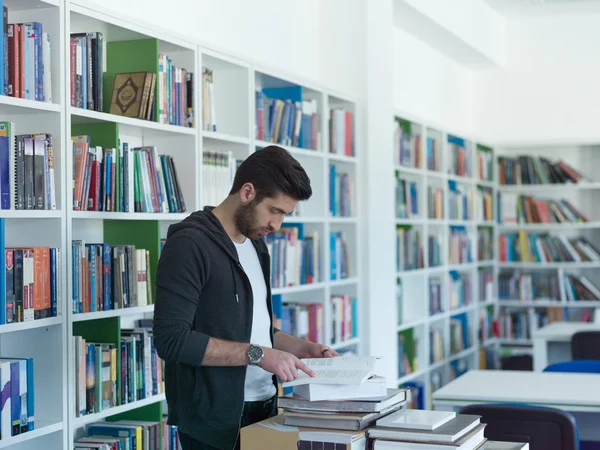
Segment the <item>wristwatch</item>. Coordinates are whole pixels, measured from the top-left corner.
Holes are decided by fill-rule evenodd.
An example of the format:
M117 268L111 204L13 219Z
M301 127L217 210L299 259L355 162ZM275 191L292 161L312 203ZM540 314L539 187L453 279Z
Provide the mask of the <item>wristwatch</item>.
M249 364L252 365L258 365L264 355L264 353L263 349L259 346L252 344L250 344L250 346L247 352L249 360Z

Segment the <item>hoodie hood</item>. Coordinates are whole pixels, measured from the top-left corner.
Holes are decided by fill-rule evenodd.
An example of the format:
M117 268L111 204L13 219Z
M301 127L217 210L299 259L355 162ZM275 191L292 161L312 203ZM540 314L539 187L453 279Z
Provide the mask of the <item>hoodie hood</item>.
M227 234L221 223L212 211L215 208L211 206L205 206L202 210L196 211L191 214L179 223L173 224L169 227L167 234L167 239L181 230L193 228L206 237L210 239L222 248L235 262L239 264L239 260L237 252L231 239ZM204 238L198 237L201 241Z

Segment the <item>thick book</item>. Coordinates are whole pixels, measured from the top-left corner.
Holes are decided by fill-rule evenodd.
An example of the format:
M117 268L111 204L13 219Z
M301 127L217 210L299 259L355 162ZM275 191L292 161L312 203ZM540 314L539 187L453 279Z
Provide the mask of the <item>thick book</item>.
M330 412L378 412L395 404L406 401L407 397L407 389L387 389L386 395L379 397L370 397L358 399L354 399L340 398L333 400L312 401L302 397L294 393L290 393L279 397L278 403L280 408L289 409L297 411Z
M352 384L322 384L312 383L295 386L293 388L293 393L298 396L312 402L343 399L357 399L379 397L384 397L387 393L387 382L385 378L375 376L370 378L360 385Z
M374 427L369 430L369 437L375 438L416 442L437 443L452 443L457 441L463 436L479 426L481 417L474 415L457 414L455 418L449 421L433 430L411 429L384 427L378 426Z
M377 421L377 426L386 427L396 429L407 429L432 431L447 423L456 417L456 413L451 411L419 410L411 409L407 409L395 412Z

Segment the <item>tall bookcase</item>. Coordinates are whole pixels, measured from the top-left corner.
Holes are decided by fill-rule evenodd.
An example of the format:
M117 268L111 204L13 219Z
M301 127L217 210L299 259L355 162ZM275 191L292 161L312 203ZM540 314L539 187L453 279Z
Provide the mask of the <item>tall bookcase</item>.
M395 211L397 236L396 249L398 385L410 387L415 398L413 407L428 407L432 392L469 369L489 366L487 350L495 345L490 328L496 304L495 292L496 275L494 150L483 143L420 120L398 111L393 119L395 124L393 173L396 178Z
M17 134L50 133L52 140L56 207L39 210L0 209L1 245L7 248L47 246L59 250L52 288L57 289L55 311L50 317L0 325L0 357L33 357L35 430L0 438L0 448L22 449L70 449L75 439L86 436L89 425L105 420L144 420L162 422L166 406L163 393L155 393L89 414L77 415L76 335L89 343L119 346L141 319L152 319L153 304L116 309L95 307L80 312L77 300L80 292L77 257L86 244L107 244L107 248L130 245L145 251L147 267L143 274L153 281L162 243L169 227L205 205L218 203L227 193L237 162L270 143L271 132L259 134L260 124L273 123L277 115L267 116L266 99L281 100L284 105L301 105L304 115L301 130L311 130L294 138L294 129L289 125L290 139L282 144L302 163L311 178L314 196L285 221L283 227L303 241L305 276L299 277L289 269L273 288L277 319L282 329L324 342L342 352L361 352L361 297L360 201L362 152L357 126L357 101L350 96L282 72L215 51L200 44L82 0L5 0L9 23L39 21L50 38L51 101L38 101L0 95L0 121L12 121ZM119 187L117 198L128 198L128 211L120 204L110 211L74 210L77 163L71 137L86 136L90 146L119 150L155 147L158 154L172 159L186 208L184 212L134 212L141 193ZM143 120L109 113L115 74L127 72L149 72L161 77L160 55L167 55L172 65L191 74L193 126L186 126L176 112L165 124L161 119L161 107L156 101ZM85 96L94 106L73 104L72 92L82 88L71 80L72 49L70 35L100 32L104 41L103 54L102 98ZM283 233L273 238L273 246L299 244ZM133 183L135 168L133 158L127 172ZM83 66L76 71L85 80ZM2 287L6 286L6 274L3 270ZM117 380L123 367L117 363ZM152 288L145 293L153 299ZM116 164L116 173L124 168ZM6 304L5 289L1 301Z
M596 199L600 188L598 174L598 144L593 142L549 143L512 143L499 146L497 168L499 199L499 275L498 284L500 341L503 355L532 355L532 332L539 327L556 320L575 321L592 321L600 306L600 296L598 278L600 271L600 257L582 258L577 249L578 241L582 239L598 251L600 243L600 225ZM572 168L582 179L565 180L565 175ZM592 291L587 290L584 284L592 284Z

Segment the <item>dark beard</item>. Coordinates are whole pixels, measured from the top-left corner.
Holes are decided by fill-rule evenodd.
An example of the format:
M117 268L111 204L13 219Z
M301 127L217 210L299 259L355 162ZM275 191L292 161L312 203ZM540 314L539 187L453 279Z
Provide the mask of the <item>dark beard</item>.
M241 234L251 239L256 239L260 237L259 230L256 226L255 216L256 206L255 200L252 200L246 205L239 206L235 213L234 219L236 227L237 227Z

